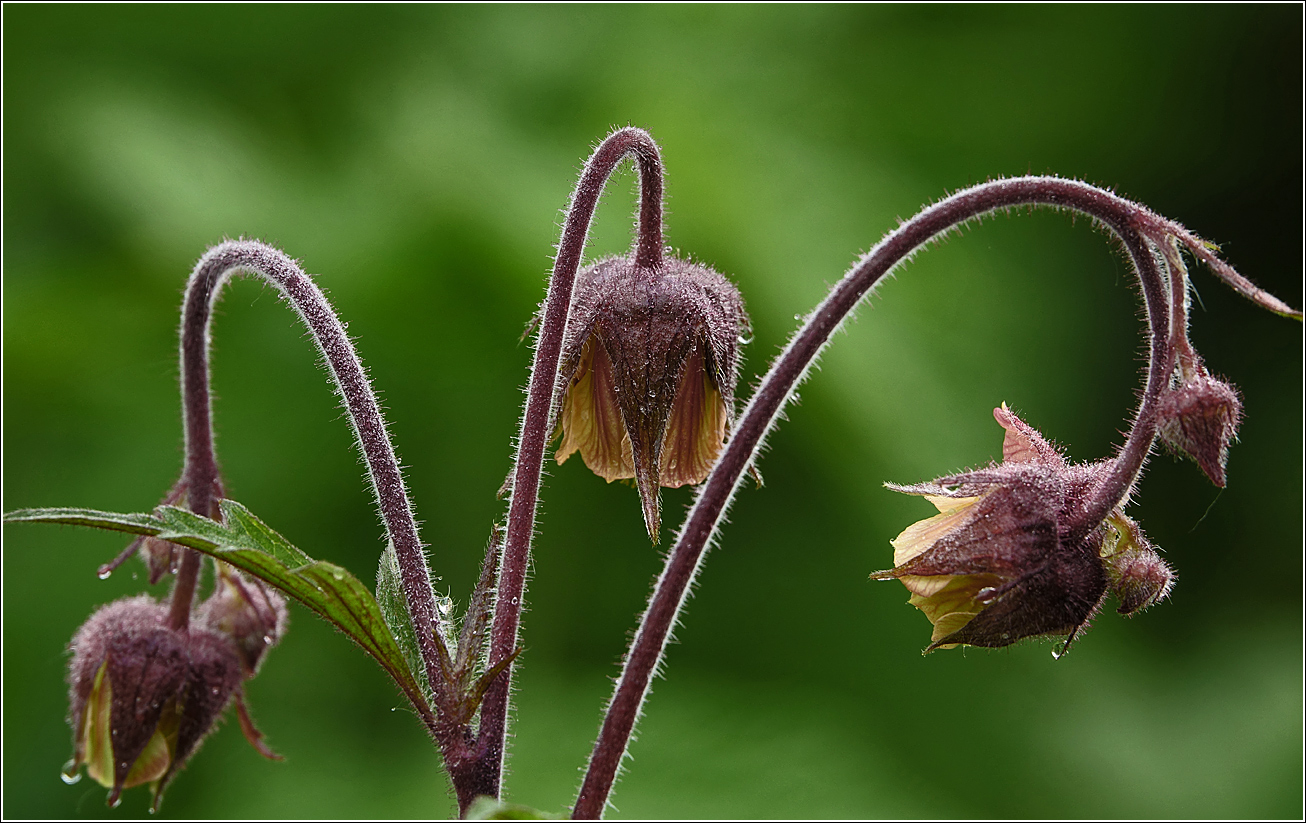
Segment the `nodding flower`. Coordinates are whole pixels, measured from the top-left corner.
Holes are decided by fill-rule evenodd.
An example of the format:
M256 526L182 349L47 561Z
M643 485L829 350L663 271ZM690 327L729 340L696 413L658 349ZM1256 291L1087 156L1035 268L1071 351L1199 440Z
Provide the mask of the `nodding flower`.
M168 625L169 606L145 595L115 601L97 610L75 635L71 643L69 720L74 732L74 756L63 774L66 781L75 781L83 764L91 778L110 790L109 805L117 806L122 790L148 784L154 792L153 808L157 810L167 785L197 749L229 704L235 700L242 730L260 754L279 760L263 743L243 704L240 684L254 675L264 652L279 640L286 626L286 606L282 595L220 563L217 589L198 611L199 619L181 631Z
M910 603L920 609L935 627L927 651L964 645L1002 647L1033 636L1064 636L1066 646L1086 628L1110 590L1120 602L1119 612L1130 615L1166 597L1174 576L1138 527L1118 506L1101 522L1076 529L1076 513L1102 479L1110 463L1071 464L1040 434L1003 405L993 413L1005 430L1002 464L908 487L890 485L894 490L927 497L941 513L911 526L893 541L895 568L873 574L872 579L899 579L911 593Z
M660 486L677 487L702 481L716 462L732 424L741 346L751 331L739 291L725 277L703 265L667 257L654 267L641 266L628 257L613 257L579 271L559 371L560 404L555 417L562 436L555 460L561 464L578 451L588 468L608 481L633 478L640 494L647 531L655 543L660 525Z

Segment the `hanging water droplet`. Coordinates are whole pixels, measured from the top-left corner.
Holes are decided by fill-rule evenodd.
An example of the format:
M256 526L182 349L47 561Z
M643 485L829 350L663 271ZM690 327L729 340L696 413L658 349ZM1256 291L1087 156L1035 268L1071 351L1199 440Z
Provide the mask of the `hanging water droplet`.
M97 577L102 580L109 578L112 573L112 568L107 565L102 565L97 571Z
M1065 653L1067 644L1064 642L1059 642L1053 647L1051 654L1054 659L1059 660Z
M117 796L112 796L107 800L106 805L111 809L116 809L121 803L121 795Z
M67 785L72 785L78 782L81 778L80 770L75 759L68 761L63 767L60 773L61 778Z

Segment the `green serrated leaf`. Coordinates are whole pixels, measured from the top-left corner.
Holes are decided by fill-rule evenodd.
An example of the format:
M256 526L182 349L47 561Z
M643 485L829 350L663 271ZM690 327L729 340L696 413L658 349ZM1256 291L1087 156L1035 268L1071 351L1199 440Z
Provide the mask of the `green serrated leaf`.
M159 520L150 514L124 514L104 512L90 509L60 507L22 509L4 514L4 522L43 522L86 526L141 535L153 536L159 532Z
M408 615L400 578L400 571L392 543L388 544L380 558L377 574L376 598L381 614L428 700L432 700L427 674L420 654L414 629Z
M5 514L4 522L44 522L83 526L157 537L193 549L226 562L278 588L336 626L378 661L412 702L429 728L434 729L434 718L423 687L413 672L421 670L420 662L414 667L394 637L372 592L343 567L309 557L235 501L223 500L220 505L226 525L176 507L161 506L155 514L121 514L74 508L26 509Z

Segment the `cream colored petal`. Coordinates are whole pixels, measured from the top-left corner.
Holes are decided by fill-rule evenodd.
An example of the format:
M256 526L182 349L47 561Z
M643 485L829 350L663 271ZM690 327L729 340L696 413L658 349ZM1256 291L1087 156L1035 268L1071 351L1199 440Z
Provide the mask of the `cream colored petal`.
M171 762L171 751L166 739L161 730L156 729L143 751L131 768L126 777L123 788L128 789L158 780L164 776Z
M975 617L976 613L972 612L954 612L941 616L935 624L931 637L931 642L936 642L961 629ZM947 644L938 648L954 648L957 644Z
M933 504L942 513L947 513L969 505L977 501L979 497L952 497L928 495L924 495L925 499Z
M110 720L112 700L112 690L107 673L107 659L97 671L88 700L83 711L82 733L79 748L79 756L87 765L87 774L107 789L114 786L114 758L112 749Z
M608 481L635 477L631 444L620 414L615 393L612 365L605 348L592 336L584 345L579 365L565 396L560 417L563 438L555 457L560 465L579 449L586 466Z
M987 607L988 603L977 599L982 589L999 586L1001 581L994 575L954 575L950 576L908 576L901 579L912 594L908 602L922 611L935 627L931 640L936 641L958 630Z
M964 524L969 517L969 507L980 498L944 498L931 496L927 498L942 510L940 514L913 524L891 541L894 551L894 566L901 566L931 548L933 544L950 532Z
M668 421L660 459L660 485L673 488L700 482L706 478L722 449L726 427L726 410L724 400L708 374L703 354L700 348L687 361Z

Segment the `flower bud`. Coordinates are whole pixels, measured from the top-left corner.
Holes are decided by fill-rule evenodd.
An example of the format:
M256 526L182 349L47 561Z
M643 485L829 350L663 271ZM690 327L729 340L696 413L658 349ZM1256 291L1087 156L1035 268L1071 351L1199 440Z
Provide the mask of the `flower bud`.
M254 676L265 652L278 642L286 630L288 619L288 612L284 596L261 581L248 577L226 563L217 562L217 580L213 594L200 606L199 617L202 623L214 633L226 636L232 640L246 677Z
M675 487L703 481L720 454L733 413L741 344L750 330L739 291L723 276L703 266L669 257L655 268L637 266L630 257L614 257L579 271L559 371L561 401L557 420L563 437L555 458L561 464L578 450L588 468L608 481L634 478L642 500L646 528L655 541L660 524L660 486Z
M99 609L76 633L70 647L73 653L69 671L71 724L74 732L74 757L64 775L71 782L83 763L91 777L110 790L109 803L117 806L122 790L149 783L154 788L156 808L164 788L209 731L243 679L240 661L227 638L195 627L177 632L167 626L168 608L144 595L120 600Z
M1235 438L1242 413L1241 403L1237 391L1232 385L1211 376L1199 365L1196 374L1164 392L1158 403L1158 434L1162 442L1173 452L1193 459L1216 486L1224 487L1226 483L1226 466L1229 443Z
M899 579L911 593L909 603L922 611L935 627L927 651L963 645L1002 647L1032 636L1067 636L1066 644L1084 629L1100 607L1108 588L1121 600L1120 611L1127 615L1164 597L1173 577L1132 520L1118 510L1076 538L1066 526L1090 490L1099 482L1107 463L1072 465L1042 436L1003 405L993 413L1004 429L1004 463L911 487L891 486L894 490L926 497L941 513L909 527L893 541L895 568L873 574L872 579Z
M1105 524L1107 530L1099 553L1104 561L1112 592L1119 602L1118 613L1132 615L1164 599L1173 586L1174 574L1144 535L1136 522L1117 512L1109 516Z

